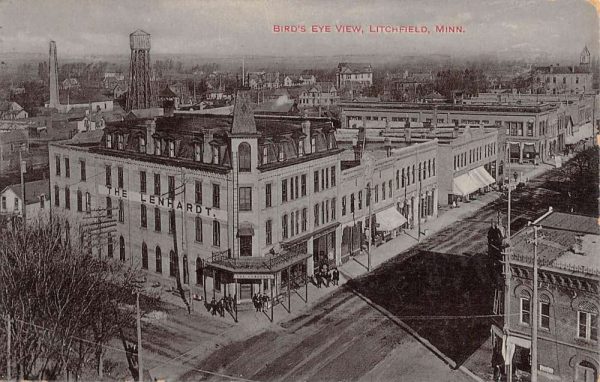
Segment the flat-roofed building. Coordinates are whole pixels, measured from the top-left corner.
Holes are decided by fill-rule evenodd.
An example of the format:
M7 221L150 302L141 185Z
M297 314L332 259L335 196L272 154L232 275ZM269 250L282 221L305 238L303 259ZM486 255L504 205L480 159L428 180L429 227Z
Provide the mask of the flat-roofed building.
M600 281L600 231L597 218L550 211L535 222L540 228L537 235L538 291L538 317L533 317L533 268L535 239L532 227L524 228L512 237L511 242L509 290L500 282L496 297L494 322L492 326L492 335L494 350L493 364L511 363L513 369L521 369L527 372L532 370L530 358L533 320L538 321L537 344L538 365L533 366L540 381L598 381L600 352L598 345L598 316L600 309L599 285Z

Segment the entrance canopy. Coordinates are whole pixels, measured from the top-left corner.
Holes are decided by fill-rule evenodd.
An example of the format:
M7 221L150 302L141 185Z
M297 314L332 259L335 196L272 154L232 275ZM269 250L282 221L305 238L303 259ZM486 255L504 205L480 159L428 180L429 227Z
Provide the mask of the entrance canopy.
M238 237L245 236L254 236L254 229L251 223L247 222L241 222L238 227L238 231L237 235Z
M459 176L453 179L453 195L466 196L478 190L483 187L480 183L476 181L467 173Z
M406 218L401 214L397 210L394 206L391 207L376 214L376 220L379 225L378 228L382 231L391 231L401 226L407 222Z
M495 181L493 177L487 172L483 166L481 166L473 170L469 171L469 175L475 180L476 180L484 187L488 186L494 183L495 183Z

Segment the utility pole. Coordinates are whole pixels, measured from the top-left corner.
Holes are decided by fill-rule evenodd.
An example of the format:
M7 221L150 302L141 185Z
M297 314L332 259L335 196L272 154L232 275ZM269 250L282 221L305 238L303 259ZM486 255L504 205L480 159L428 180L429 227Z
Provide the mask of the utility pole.
M7 357L6 362L7 360L6 368L7 366L7 371L6 378L7 376L7 381L10 381L11 377L11 336L12 332L11 327L11 320L10 315L7 315L6 318L7 341Z
M419 208L417 215L418 219L418 241L420 244L421 236L421 213L423 209L422 202L421 194L422 188L422 183L421 172L419 172L419 188L418 192Z
M537 376L538 364L537 350L538 314L538 266L537 262L538 248L538 230L542 227L536 226L533 227L534 233L534 247L533 270L533 302L532 313L533 317L532 328L531 355L531 382L537 382L538 380Z
M19 152L20 177L21 184L22 198L22 209L23 225L23 229L25 229L26 223L26 203L25 194L26 196L25 189L24 174L26 171L26 162L24 166L24 163L22 159L22 149L20 149Z
M371 245L373 228L372 225L373 224L372 219L372 209L371 190L370 183L368 187L367 186L367 190L369 205L368 215L369 223L368 239L367 244L367 252L368 258L367 269L370 273L371 269Z
M508 175L508 200L507 223L506 235L507 245L504 249L505 273L505 306L504 313L505 311L504 322L504 342L508 341L510 326L510 311L511 303L510 299L511 287L511 278L510 255L511 250L510 245L511 231L510 233L511 221L511 195L510 172L510 143L507 143L507 167L506 172ZM508 382L512 382L512 357L505 361L507 368L506 373ZM502 345L507 348L506 342Z
M140 306L139 301L139 292L137 292L136 301L136 310L137 332L137 337L138 369L138 381L143 382L143 368L142 351L141 328Z

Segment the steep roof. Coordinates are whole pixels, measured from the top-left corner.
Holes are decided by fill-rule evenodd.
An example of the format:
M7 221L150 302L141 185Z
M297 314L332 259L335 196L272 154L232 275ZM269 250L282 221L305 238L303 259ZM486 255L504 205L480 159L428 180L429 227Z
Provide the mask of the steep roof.
M338 68L339 71L359 73L372 72L372 69L371 64L365 63L339 63Z
M26 204L30 204L38 202L41 195L49 196L49 179L44 179L25 183L25 194ZM14 184L6 187L2 192L3 193L8 189L12 190L19 198L21 198L22 192L21 184Z
M253 135L257 133L252 107L247 92L238 91L234 104L233 115L233 119L231 133L233 135L246 135L250 134Z

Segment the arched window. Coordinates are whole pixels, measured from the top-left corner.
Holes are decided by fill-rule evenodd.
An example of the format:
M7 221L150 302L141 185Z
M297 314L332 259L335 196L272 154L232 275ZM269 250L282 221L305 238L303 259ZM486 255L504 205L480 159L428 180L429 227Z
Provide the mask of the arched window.
M171 277L175 277L177 273L177 263L178 259L173 250L171 250L169 256L169 274Z
M159 246L156 246L155 253L155 264L156 272L161 273L162 273L162 257L161 250Z
M142 268L146 270L148 269L148 251L147 246L145 242L143 242L142 245Z
M239 171L242 172L251 172L251 148L249 144L243 141L238 147L238 151Z
M125 241L123 237L124 236L120 236L119 241L119 250L120 260L124 262L125 260Z

